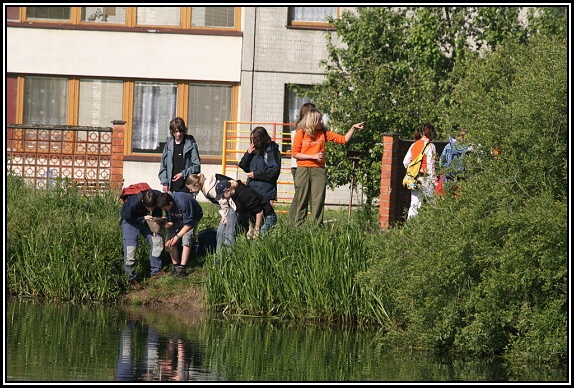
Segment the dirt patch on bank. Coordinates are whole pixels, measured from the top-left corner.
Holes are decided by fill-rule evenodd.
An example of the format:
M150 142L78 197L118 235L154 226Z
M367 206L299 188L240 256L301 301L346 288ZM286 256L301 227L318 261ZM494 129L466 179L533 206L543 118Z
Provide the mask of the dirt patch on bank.
M155 283L149 282L142 284L143 288L139 290L133 290L127 293L125 297L125 301L128 306L141 306L157 310L164 310L171 313L178 311L208 312L208 307L204 299L203 286L200 284L180 282L175 293L171 288L165 289L161 284L159 280Z

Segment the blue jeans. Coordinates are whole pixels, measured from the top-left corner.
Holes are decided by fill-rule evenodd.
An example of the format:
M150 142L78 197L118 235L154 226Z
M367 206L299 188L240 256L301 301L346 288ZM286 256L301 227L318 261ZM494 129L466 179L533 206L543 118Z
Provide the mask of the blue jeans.
M273 227L277 222L277 216L275 212L274 211L268 215L264 218L264 223L261 227L261 231L260 229L261 234L265 233L265 232Z
M152 276L160 272L162 264L161 257L163 249L163 237L159 234L154 234L146 223L142 224L130 223L123 219L121 225L122 226L124 257L124 269L130 281L136 279L134 268L136 257L137 241L139 233L148 242L150 249L150 260L151 276Z
M216 252L220 252L220 251L223 246L227 247L232 246L235 242L236 236L237 218L237 214L230 205L227 217L227 223L223 224L221 219L217 229L217 233Z

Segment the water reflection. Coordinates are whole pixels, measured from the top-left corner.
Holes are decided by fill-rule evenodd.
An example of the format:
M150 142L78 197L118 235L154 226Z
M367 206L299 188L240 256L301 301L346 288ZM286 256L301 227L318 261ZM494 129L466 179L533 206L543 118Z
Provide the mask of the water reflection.
M184 311L160 312L145 308L91 307L62 304L45 304L19 300L8 300L6 319L6 378L8 382L29 381L92 381L111 382L208 381L303 381L315 382L402 381L410 382L455 381L460 382L543 381L566 382L567 369L549 369L532 367L513 369L506 368L499 360L464 360L441 358L431 354L388 349L381 345L380 332L363 332L348 328L327 328L315 325L264 319L225 320L217 316L199 315Z
M117 368L116 381L198 381L215 380L209 373L202 370L202 354L199 350L198 344L181 336L173 335L162 338L157 330L151 326L147 326L147 337L144 343L145 350L141 359L137 358L137 352L133 352L133 348L143 344L134 338L134 330L140 329L145 331L146 327L138 325L136 321L129 321L127 325L122 329L119 344L119 354Z

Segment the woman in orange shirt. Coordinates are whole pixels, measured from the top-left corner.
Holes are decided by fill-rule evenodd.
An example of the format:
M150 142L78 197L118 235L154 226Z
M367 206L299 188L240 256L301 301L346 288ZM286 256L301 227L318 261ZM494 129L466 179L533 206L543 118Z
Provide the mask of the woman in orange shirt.
M345 135L339 134L329 130L323 126L322 115L317 109L311 109L305 115L299 126L292 145L292 157L297 159L297 169L295 175L295 196L291 206L295 206L295 212L290 209L289 216L291 224L300 225L305 221L309 205L311 209L311 216L317 224L323 224L323 214L326 192L325 149L326 142L332 142L340 144L345 144L349 142L356 129L362 129L364 122L354 124Z

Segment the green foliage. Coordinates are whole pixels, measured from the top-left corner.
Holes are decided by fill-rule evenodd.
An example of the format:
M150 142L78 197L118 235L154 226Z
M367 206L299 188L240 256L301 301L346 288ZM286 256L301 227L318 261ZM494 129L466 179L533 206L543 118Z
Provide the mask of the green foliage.
M567 175L567 154L568 134L567 75L565 68L567 61L565 44L556 39L545 40L535 39L528 47L512 45L503 48L484 59L474 62L469 68L469 76L459 84L453 94L458 102L448 114L451 120L467 130L469 142L481 145L484 152L479 163L496 163L497 172L516 184L516 190L525 195L548 188L556 198L566 199ZM489 150L501 151L496 159L491 158Z
M86 195L66 180L58 180L52 188L40 190L30 186L22 178L8 174L7 190L8 209L7 226L7 284L9 293L25 296L76 302L117 302L122 299L128 285L123 266L123 246L119 212L121 204L117 192L111 191L96 195ZM149 277L149 245L140 235L136 256L135 270L141 280ZM203 206L204 214L199 229L216 228L220 218L214 205ZM164 252L164 263L171 263L168 254ZM166 281L164 285L172 285Z
M568 31L568 7L533 7L528 10L529 30L531 35L539 35L549 37L557 37L561 39L566 39Z
M476 166L460 186L459 197L449 195L425 204L414 219L409 220L400 228L389 230L380 244L368 271L357 275L358 286L379 295L389 317L395 324L386 339L399 341L413 347L465 353L484 356L501 355L514 362L563 363L567 357L568 277L567 246L567 131L566 47L561 39L537 39L525 47L510 43L468 67L468 79L462 79L455 92L458 103L447 112L448 117L455 118L469 133L477 150L469 161ZM500 151L496 158L489 150L494 148Z
M328 59L321 63L325 69L325 81L306 92L323 113L329 114L331 129L344 134L353 123L365 121L365 128L354 136L348 148L361 152L361 160L356 171L356 182L369 201L379 195L379 182L371 177L379 174L382 154L381 135L386 132L393 132L410 138L413 131L425 122L432 122L438 131L438 138L444 138L461 124L444 115L450 106L459 102L452 92L458 82L469 74L462 65L484 54L495 51L503 44L512 42L524 45L534 36L560 34L565 30L564 13L545 8L532 8L527 14L531 27L520 19L522 7L358 7L356 13L344 12L341 17L331 21L337 32L327 33ZM327 165L335 167L327 170L327 181L331 188L348 183L352 165L345 154L345 147L329 146L326 155ZM484 109L475 100L467 109Z

